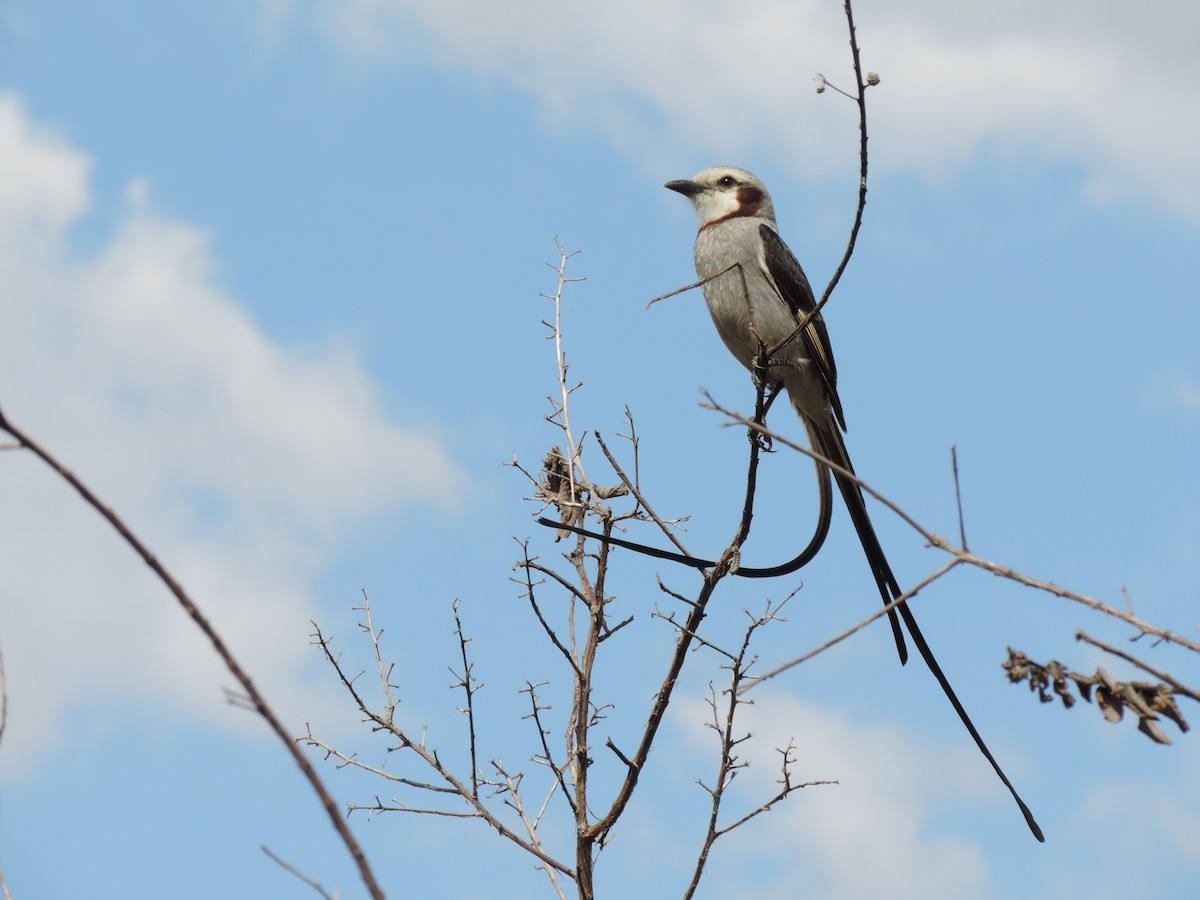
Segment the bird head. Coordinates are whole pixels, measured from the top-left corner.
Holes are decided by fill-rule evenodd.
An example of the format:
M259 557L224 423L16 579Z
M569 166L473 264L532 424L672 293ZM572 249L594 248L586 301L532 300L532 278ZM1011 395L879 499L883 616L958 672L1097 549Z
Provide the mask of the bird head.
M702 229L731 218L740 217L754 217L766 220L773 225L775 221L772 202L763 182L749 171L729 166L718 166L703 170L691 179L670 181L665 184L667 188L682 194L691 201L699 217Z

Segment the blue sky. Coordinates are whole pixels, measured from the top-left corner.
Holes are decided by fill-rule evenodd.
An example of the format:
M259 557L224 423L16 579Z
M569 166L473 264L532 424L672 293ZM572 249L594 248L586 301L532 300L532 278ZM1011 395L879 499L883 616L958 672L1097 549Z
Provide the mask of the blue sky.
M851 83L839 3L819 3L503 4L383 0L66 4L7 0L0 12L0 409L60 455L130 522L190 589L298 734L309 722L333 743L382 759L308 642L312 618L365 668L353 610L367 591L397 663L404 721L462 764L450 603L458 597L484 688L481 753L541 778L519 691L526 679L568 683L509 576L523 537L548 561L557 553L510 459L534 466L559 435L543 421L555 383L552 347L543 338L557 237L576 250L563 312L578 426L616 440L628 404L638 425L642 479L663 515L690 515L688 547L718 553L738 513L745 438L697 406L700 386L745 409L752 393L693 293L645 309L646 299L691 281L692 210L661 184L719 162L752 169L771 187L782 233L817 284L824 284L843 250L855 198L858 136L852 103L814 90L814 73ZM1195 287L1200 270L1198 11L1184 2L1095 13L1092 3L943 4L858 4L864 64L883 78L870 94L872 187L858 252L827 313L858 472L937 532L956 533L948 446L957 444L971 548L993 560L1120 604L1124 586L1143 619L1194 636L1200 580L1200 360ZM920 663L899 669L885 628L877 626L759 691L746 723L756 736L733 802L749 808L773 790L774 747L796 740L799 777L841 782L804 792L717 846L701 897L995 897L1022 892L1100 897L1187 897L1200 875L1200 755L1189 735L1164 748L1082 704L1066 713L1004 683L1005 646L1130 678L1129 669L1074 642L1077 628L1119 643L1129 632L1065 602L967 571L924 593L915 610L953 683L1048 836L1038 846ZM27 457L0 454L0 628L10 712L0 752L0 864L16 897L310 896L257 849L262 843L349 898L362 888L309 790L258 721L223 702L230 680L161 587L73 495ZM635 802L598 868L606 896L678 896L701 838L702 790L717 762L702 701L719 661L697 653ZM353 818L388 893L454 898L551 895L529 859L475 821ZM841 514L787 616L758 646L765 667L791 658L872 612L879 602L849 522ZM656 573L688 592L697 576L622 555L612 592L635 623L600 665L617 741L639 727L671 636L653 611ZM768 459L748 565L788 558L812 515L809 463L782 452ZM872 512L900 582L914 584L942 561L882 508ZM726 585L712 613L713 636L736 636L743 610L793 591L798 579ZM1143 655L1194 685L1197 665L1178 650L1138 644ZM384 786L326 768L340 802L367 801ZM772 424L794 437L803 431L783 410ZM549 832L547 845L569 857L567 832Z

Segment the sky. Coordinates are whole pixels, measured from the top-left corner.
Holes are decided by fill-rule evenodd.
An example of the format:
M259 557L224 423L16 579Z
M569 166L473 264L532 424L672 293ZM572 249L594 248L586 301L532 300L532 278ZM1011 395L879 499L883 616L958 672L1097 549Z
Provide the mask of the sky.
M690 516L684 540L699 555L720 553L740 513L746 438L700 405L702 388L735 409L753 403L748 376L722 347L695 291L646 308L646 300L692 281L693 211L662 183L719 163L750 168L771 188L781 232L818 286L826 283L844 249L858 189L857 108L814 80L852 85L844 17L837 2L465 3L460 0L218 0L209 3L0 1L0 409L70 466L136 530L197 600L290 727L379 763L387 744L367 731L310 639L315 621L354 671L374 665L358 624L366 594L400 687L399 718L466 772L451 606L457 598L479 678L480 757L525 772L530 804L549 788L521 688L541 681L560 746L569 677L512 579L522 540L548 564L562 561L513 458L532 469L563 436L545 421L557 376L547 331L560 241L571 256L562 310L575 424L592 478L615 482L590 436L598 431L629 465L627 406L637 427L641 484L664 517ZM1090 594L1194 639L1200 595L1200 315L1194 302L1200 267L1200 62L1193 50L1200 9L1184 1L1097 9L1093 3L862 2L854 6L865 67L882 78L868 93L871 175L866 217L855 256L826 312L857 471L937 534L958 534L949 447L957 447L967 539L980 556ZM1122 645L1129 627L981 572L958 571L921 594L914 609L957 692L1048 836L1038 845L919 660L902 669L880 623L753 692L729 815L751 809L776 790L777 747L796 745L796 778L839 782L806 790L717 843L698 897L1187 897L1200 877L1200 750L1170 723L1165 747L1083 703L1067 712L1005 682L1006 646L1083 671L1140 679L1128 665L1074 641L1077 629ZM0 865L14 897L313 897L313 892L261 853L263 844L345 898L364 895L351 862L298 771L258 719L225 701L232 680L165 590L91 509L27 453L0 451L0 631L9 709L0 749ZM693 653L639 791L597 864L600 896L680 896L703 838L704 792L718 761L704 699L726 676L715 653ZM398 814L350 819L389 896L553 896L533 860L479 822ZM723 585L707 622L712 641L735 643L750 611L799 591L756 645L762 670L801 654L876 610L879 600L849 521L839 509L821 556L795 577ZM616 552L611 583L614 616L634 620L599 661L604 737L632 744L673 640L655 575L685 594L699 588L697 574ZM766 459L747 565L776 564L809 535L814 499L808 460L783 450ZM871 512L900 582L913 585L944 560L877 503ZM397 792L313 756L342 805ZM1141 641L1132 649L1190 685L1200 674L1184 650ZM542 834L549 851L571 858L570 826L555 797ZM597 810L620 764L596 747ZM797 439L803 428L781 407L771 425ZM425 774L396 757L388 769Z

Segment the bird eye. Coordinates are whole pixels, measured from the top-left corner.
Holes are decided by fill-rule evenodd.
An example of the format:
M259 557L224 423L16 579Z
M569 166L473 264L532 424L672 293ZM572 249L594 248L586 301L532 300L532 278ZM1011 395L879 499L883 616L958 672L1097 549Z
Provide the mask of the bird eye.
M720 187L728 188L735 186L737 183L736 179L731 175L727 175L720 178L717 183Z

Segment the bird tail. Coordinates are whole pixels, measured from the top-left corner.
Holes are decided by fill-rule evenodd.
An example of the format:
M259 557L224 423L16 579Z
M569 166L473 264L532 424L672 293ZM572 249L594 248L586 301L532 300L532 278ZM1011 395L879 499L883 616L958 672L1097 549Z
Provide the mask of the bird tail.
M1043 843L1045 838L1033 815L991 753L944 674L906 601L888 613L902 664L906 662L907 650L896 616L897 611L923 660L933 675L978 748L1013 797L1033 835ZM885 604L901 596L902 592L886 558L868 515L864 498L859 485L843 474L834 472L836 479ZM855 473L843 439L834 422L827 428L802 414L814 450L850 473Z
M834 475L885 605L889 604L902 593L885 555L867 512L866 505L859 485L843 474L835 471ZM834 423L827 428L802 414L813 450L852 474L854 469L843 440ZM896 609L887 612L901 663L906 664L908 656L907 648ZM907 606L901 605L898 609L907 611Z

